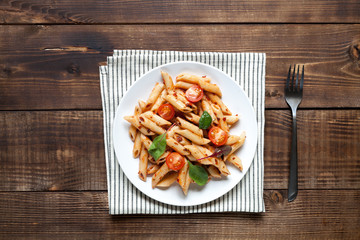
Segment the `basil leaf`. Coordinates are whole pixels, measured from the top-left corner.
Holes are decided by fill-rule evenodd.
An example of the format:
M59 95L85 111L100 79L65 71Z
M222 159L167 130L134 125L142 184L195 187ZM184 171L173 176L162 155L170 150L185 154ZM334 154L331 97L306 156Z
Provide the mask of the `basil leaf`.
M198 165L194 165L189 161L188 160L189 166L189 174L190 178L194 180L198 185L202 186L206 184L208 180L208 174L206 170L202 167Z
M156 162L160 156L165 152L166 148L166 140L165 135L166 133L160 135L155 138L150 146L150 147L148 151L155 160Z
M201 116L199 120L199 128L202 129L206 129L210 126L212 121L212 117L210 115L207 111L204 111Z

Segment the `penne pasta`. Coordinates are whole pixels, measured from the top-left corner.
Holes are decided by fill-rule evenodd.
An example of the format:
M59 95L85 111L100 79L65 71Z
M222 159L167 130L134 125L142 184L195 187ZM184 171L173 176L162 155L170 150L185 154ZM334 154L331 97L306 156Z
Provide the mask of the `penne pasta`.
M172 123L164 119L158 115L153 113L152 111L148 111L146 112L141 114L140 116L146 117L147 118L152 121L159 126L170 126Z
M167 138L166 140L166 144L171 148L182 155L185 156L190 154L184 147L184 146L179 143L172 138Z
M188 162L186 160L185 163L181 170L180 170L178 175L177 180L185 195L187 195L188 190L187 181L189 166Z
M229 132L229 128L226 122L226 118L224 118L223 113L218 105L214 104L211 104L211 106L213 110L214 114L215 114L218 121L218 127L219 127L226 132Z
M164 129L156 124L156 123L145 117L141 115L140 114L139 119L140 123L147 128L156 133L160 135L164 133L165 133L165 129Z
M133 157L136 158L140 155L141 147L141 135L143 135L139 132L137 132L134 142L133 149Z
M186 138L191 141L199 145L203 145L208 143L211 141L208 139L206 139L198 135L197 135L186 129L176 129L175 132Z
M221 97L222 95L220 88L215 84L212 84L201 79L199 82L199 86L204 90L208 92L213 93Z
M240 140L240 136L234 135L230 135L227 140L226 145L231 145L239 141Z
M147 175L149 175L153 174L157 171L159 171L157 170L161 167L158 165L154 164L150 166L149 166L147 170Z
M155 188L158 183L162 180L165 175L171 171L171 170L168 166L167 164L163 164L159 169L160 170L156 171L152 178L152 188Z
M177 109L182 112L191 112L192 110L191 108L186 106L184 103L177 99L174 95L169 94L165 96L165 100L167 101Z
M159 97L161 93L165 87L164 84L160 83L156 83L150 94L149 98L147 99L145 107L145 111L150 110L151 108Z
M206 92L206 95L210 100L212 102L215 104L216 104L221 108L222 112L226 115L232 115L231 111L228 108L223 102L219 96L215 94L210 92Z
M174 86L176 88L187 89L189 88L194 84L192 83L182 81L178 81Z
M178 176L179 173L174 171L169 172L166 176L165 174L164 178L155 186L158 187L165 188L169 187L177 180Z
M173 138L179 143L183 145L183 146L187 145L191 145L191 142L185 138L180 135L176 133L174 133L172 137Z
M139 170L138 175L139 173L139 178L144 181L146 181L147 174L148 156L148 151L146 150L144 145L142 145L140 153Z
M221 174L217 167L216 167L213 165L210 165L206 166L206 169L211 176L217 178L221 178Z
M179 124L179 126L190 131L195 134L200 136L203 137L203 133L201 129L197 126L179 117L176 118L176 119Z
M138 105L140 109L140 110L139 114L143 112L145 112L146 104L147 103L141 100L138 101Z
M239 120L239 116L237 115L233 115L229 116L223 116L226 118L226 122L228 125L232 125L238 121Z
M192 111L196 112L197 110L197 106L194 104L188 101L186 97L185 98L185 94L182 90L178 89L176 91L175 89L175 94L177 99L184 103L185 105L186 106L192 109Z
M136 138L137 131L136 126L135 128L132 124L129 129L129 134L130 138L134 143L135 140L135 136Z
M173 81L170 75L167 73L163 71L161 71L162 78L165 85L167 91L170 92L174 90L174 86Z
M137 116L124 116L124 119L130 123L130 124L136 128L143 134L148 136L156 134L154 132L140 124L140 122Z
M209 78L205 77L201 77L194 75L186 73L184 73L177 76L176 79L177 82L181 81L191 83L200 85L199 84L200 80L202 80L206 82L210 82L211 80Z
M161 71L162 83L156 83L146 101L139 100L134 110L134 115L123 118L130 123L129 134L130 138L133 142L132 156L139 159L139 178L144 182L150 174L152 188L168 188L177 181L186 197L188 193L190 184L196 182L189 175L189 160L194 165L200 166L206 170L207 175L198 173L197 184L208 182L213 178L221 178L222 175L226 176L231 175L225 163L226 160L242 171L243 167L240 158L233 154L244 144L246 136L244 131L240 136L229 134L230 127L240 119L237 114L233 115L221 98L222 93L217 85L210 82L210 78L203 76L202 77L186 73L178 75L174 84L171 77L168 73ZM227 137L226 145L231 146L231 152L223 158L218 157L210 157L214 152L217 146L224 144ZM213 120L204 118L202 125L210 124L210 128L204 129L199 129L199 121L204 111L208 112ZM201 88L205 94L198 95L194 99L195 93L201 93ZM195 175L198 168L191 168ZM188 88L193 88L186 94L185 92ZM172 105L162 107L164 103ZM155 137L164 138L155 140Z
M228 159L228 161L238 168L239 168L240 171L243 171L243 167L242 162L240 158L234 154L231 154Z
M167 93L166 89L164 89L161 93L159 97L158 97L156 101L151 108L152 113L153 112L156 112L161 105L165 103L165 99L164 98Z
M185 113L184 115L186 119L196 124L198 124L200 119L200 116L197 115L191 112L189 113Z
M245 141L246 137L245 132L241 132L243 133L240 136L240 140L232 145L231 144L232 149L230 153L226 156L224 157L224 161L226 161L229 157L233 153L243 145Z
M208 112L211 117L213 121L213 123L218 124L218 121L210 104L204 97L201 102L202 108L203 110Z

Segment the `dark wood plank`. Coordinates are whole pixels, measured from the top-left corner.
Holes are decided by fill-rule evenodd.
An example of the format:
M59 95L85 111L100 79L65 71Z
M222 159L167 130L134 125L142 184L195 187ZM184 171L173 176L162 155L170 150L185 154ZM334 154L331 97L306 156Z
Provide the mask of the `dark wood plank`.
M102 119L102 112L98 111L32 111L30 112L0 112L0 158L2 163L0 167L0 191L27 191L86 190L106 190L106 175L104 153ZM336 111L326 110L300 110L298 114L299 164L299 189L360 189L360 111L354 110L340 110ZM265 180L264 185L265 189L287 189L291 128L290 110L267 110L266 115L265 140Z
M251 51L267 53L266 81L266 108L287 108L283 95L284 84L289 65L294 63L305 64L305 75L304 98L301 107L311 108L346 107L360 107L359 95L360 87L360 67L358 47L360 42L360 25L202 25L183 25L142 25L64 26L60 25L52 26L0 26L0 33L4 40L0 42L0 91L2 95L0 99L0 110L57 109L101 109L98 69L98 64L106 62L106 55L111 55L113 49L147 49L197 51L227 51L236 52Z
M262 214L234 213L201 214L181 215L162 215L108 216L107 192L74 192L44 193L38 192L18 193L0 193L0 211L3 215L0 219L0 239L21 239L25 238L48 239L62 239L66 238L79 239L92 238L157 239L255 239L263 238L274 239L360 239L360 190L308 190L300 191L296 200L289 204L286 199L286 191L269 190L264 192L265 203L267 212Z
M0 139L0 158L2 162L0 169L1 180L6 181L1 183L0 190L19 191L42 191L100 189L106 189L106 173L104 157L104 144L102 118L102 112L85 111L67 112L55 111L57 112L0 112L0 124L1 128Z
M100 1L92 0L82 1L81 5L77 2L68 0L56 1L45 0L40 2L32 0L24 0L18 1L8 0L0 1L0 23L92 23L169 23L232 22L244 23L255 22L295 22L314 23L318 22L325 23L360 22L359 10L360 4L357 0L349 0L343 1L339 0L329 1L324 0L314 1L309 0L299 1L272 0L268 1L255 0L249 1L232 1L228 0L218 1L214 0L208 1L170 0L155 1L151 0L111 1Z

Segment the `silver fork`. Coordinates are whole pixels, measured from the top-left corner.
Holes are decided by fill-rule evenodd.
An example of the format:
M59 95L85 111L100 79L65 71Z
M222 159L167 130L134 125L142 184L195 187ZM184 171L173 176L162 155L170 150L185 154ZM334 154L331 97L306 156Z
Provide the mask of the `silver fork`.
M302 67L302 71L300 83L299 85L299 66L297 66L296 81L295 80L295 75L296 65L294 65L293 74L290 80L291 74L291 65L290 65L285 88L285 99L287 103L290 107L292 111L293 124L292 133L291 153L290 158L290 171L289 175L288 198L289 202L293 201L297 197L298 189L298 177L297 150L297 134L296 113L297 109L302 99L303 92L304 70L304 66Z

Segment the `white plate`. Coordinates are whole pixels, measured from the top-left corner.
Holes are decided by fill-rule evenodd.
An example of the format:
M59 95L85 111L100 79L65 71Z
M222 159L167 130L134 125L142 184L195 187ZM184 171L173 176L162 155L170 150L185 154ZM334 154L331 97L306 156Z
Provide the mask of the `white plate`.
M246 94L235 81L223 72L216 68L205 64L194 62L176 62L160 66L148 72L136 81L126 93L122 99L116 113L113 130L113 136L115 152L122 170L133 185L146 195L158 201L168 204L179 206L191 206L206 203L220 197L232 189L235 185L239 183L251 165L255 152L257 144L257 125L255 113L251 104ZM241 120L230 129L230 134L239 135L244 129L247 137L244 145L235 153L242 159L243 165L243 172L241 172L235 167L230 164L227 165L231 175L220 179L212 180L204 186L201 187L195 184L191 184L187 196L184 195L179 185L175 184L167 189L152 189L151 184L151 177L148 177L146 183L139 179L138 175L139 159L133 159L132 154L133 142L130 140L128 131L130 124L122 118L127 115L132 115L135 107L139 99L146 101L152 89L156 82L162 82L160 71L162 70L169 73L175 82L175 77L181 73L189 73L201 76L205 75L212 79L212 82L219 86L223 94L222 100L228 107L233 114L239 114Z

